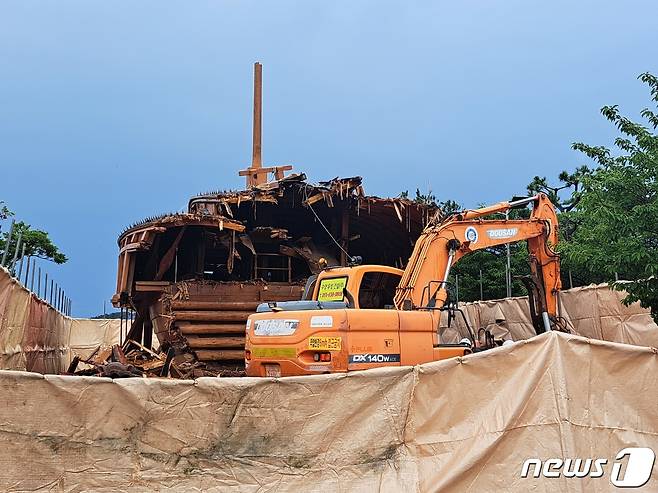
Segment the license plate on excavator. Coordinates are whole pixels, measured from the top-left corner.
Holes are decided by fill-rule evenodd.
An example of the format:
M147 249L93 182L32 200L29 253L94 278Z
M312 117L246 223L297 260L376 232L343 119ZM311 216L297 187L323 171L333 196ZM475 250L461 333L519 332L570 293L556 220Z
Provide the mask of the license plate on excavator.
M279 364L266 364L265 367L265 371L266 377L280 377L281 375L281 369Z

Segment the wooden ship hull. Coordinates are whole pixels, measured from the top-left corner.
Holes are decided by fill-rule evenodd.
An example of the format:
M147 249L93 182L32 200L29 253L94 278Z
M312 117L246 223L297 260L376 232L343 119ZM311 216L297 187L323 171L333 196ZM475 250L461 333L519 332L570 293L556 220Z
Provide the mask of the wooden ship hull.
M347 265L348 255L360 255L364 262L402 267L408 258L415 242L435 209L404 199L384 199L365 195L360 177L338 178L316 184L310 183L304 174L283 175L291 166L265 168L260 165L260 68L257 64L254 97L254 153L251 166L239 173L247 178L246 190L207 193L190 198L187 212L150 218L129 228L118 237L119 256L116 292L112 300L115 307L134 312L126 338L166 350L173 347L175 375L187 377L214 374L238 374L242 371L246 320L260 302L300 299L309 276L320 271L324 265Z

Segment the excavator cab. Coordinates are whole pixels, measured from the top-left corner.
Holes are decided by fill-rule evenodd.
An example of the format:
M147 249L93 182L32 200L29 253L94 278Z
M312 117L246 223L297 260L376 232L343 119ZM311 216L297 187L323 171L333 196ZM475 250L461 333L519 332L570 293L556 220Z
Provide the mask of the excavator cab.
M319 275L314 287L312 299L320 302L345 301L349 308L368 309L394 309L394 298L397 287L401 279L403 271L392 267L373 265L331 268L325 270Z

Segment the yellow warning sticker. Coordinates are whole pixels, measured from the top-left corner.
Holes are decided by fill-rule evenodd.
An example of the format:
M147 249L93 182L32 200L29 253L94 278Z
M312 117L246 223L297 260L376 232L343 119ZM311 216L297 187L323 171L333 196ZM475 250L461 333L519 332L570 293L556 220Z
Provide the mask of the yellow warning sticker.
M295 348L282 348L260 347L254 347L251 351L252 357L257 358L295 358L297 355Z
M314 350L337 351L341 351L341 337L321 337L315 336L308 339L308 349Z
M334 301L342 301L344 297L343 291L347 283L347 277L340 277L336 278L323 279L320 283L318 294L318 301L325 302Z

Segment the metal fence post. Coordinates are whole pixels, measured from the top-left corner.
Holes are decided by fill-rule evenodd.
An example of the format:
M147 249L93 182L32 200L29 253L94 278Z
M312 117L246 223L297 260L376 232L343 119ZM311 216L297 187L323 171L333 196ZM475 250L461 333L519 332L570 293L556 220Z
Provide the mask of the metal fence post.
M14 253L11 264L9 269L12 276L14 275L15 271L15 266L18 256L19 251L21 247L22 241L22 231L19 231Z
M9 231L7 240L2 257L0 264L4 268L5 264L10 246L14 228L15 222L13 218L11 224Z
M31 262L31 256L28 256L27 259L25 276L24 285L27 289L28 284L28 280L30 272Z
M17 277L19 281L20 282L23 269L23 265L25 253L25 243L23 243L22 246L22 251L20 259L19 270L18 268L18 273Z

